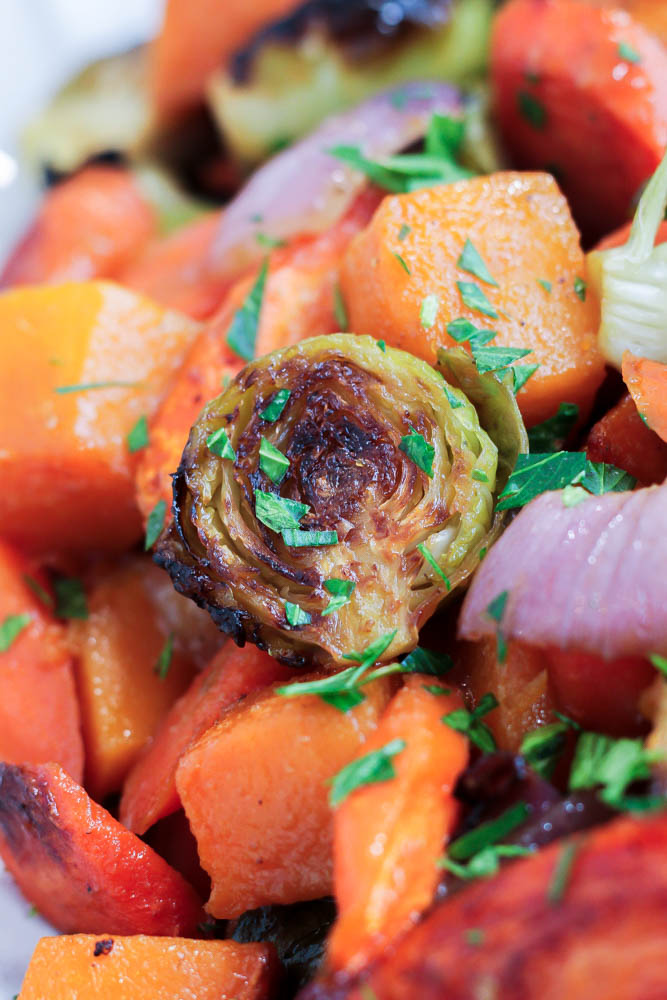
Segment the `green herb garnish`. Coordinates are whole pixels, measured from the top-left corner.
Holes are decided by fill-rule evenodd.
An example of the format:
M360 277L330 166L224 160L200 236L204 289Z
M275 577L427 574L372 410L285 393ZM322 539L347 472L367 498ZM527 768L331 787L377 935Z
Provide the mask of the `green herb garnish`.
M618 56L622 59L633 64L639 64L641 61L641 57L638 51L625 41L621 41L617 47Z
M647 750L640 739L615 739L598 733L582 732L578 739L570 774L570 788L574 790L600 786L599 798L608 805L617 809L651 808L665 800L661 798L651 797L640 799L627 799L626 789L635 781L648 779L651 773L649 765L662 758L661 752Z
M418 646L407 655L401 662L401 673L417 673L440 677L452 669L454 665L452 657L448 654L431 651Z
M537 130L541 130L545 127L547 120L547 114L545 106L534 95L522 90L517 92L517 103L520 114L525 120Z
M324 531L293 529L282 529L281 535L285 545L292 547L308 547L336 545L338 541L337 531Z
M442 717L442 721L453 729L463 733L477 746L485 753L492 753L496 748L496 742L490 729L481 721L483 716L498 707L498 702L493 694L487 693L482 698L476 708L472 712L464 708L454 710Z
M324 581L324 586L328 593L332 595L328 604L322 612L323 617L335 612L348 603L352 593L357 585L354 581L333 578Z
M338 806L355 790L368 785L387 781L396 777L392 758L405 749L406 743L401 739L394 739L379 749L371 752L345 766L331 781L331 790L329 798L330 805L334 808Z
M143 414L136 422L127 435L126 440L129 453L135 453L147 447L149 443L149 435L147 418Z
M170 633L158 657L154 670L161 680L164 680L168 675L172 660L174 644L174 634Z
M526 349L500 346L496 347L481 346L471 343L472 354L478 370L482 374L490 372L499 372L511 366L513 362L522 358L531 353L531 349Z
M471 274L480 280L488 284L498 287L498 284L489 271L485 262L473 244L470 239L466 239L463 250L457 262L457 266L461 269Z
M567 485L578 483L585 476L587 460L584 452L561 452L556 453L519 455L513 472L500 496L496 510L503 510L523 506L539 495L547 491L561 489Z
M410 433L402 438L399 445L399 449L406 454L409 459L431 478L433 475L433 462L435 455L435 448L410 424Z
M467 282L457 281L456 284L464 304L469 308L493 319L498 318L498 313L489 301L485 293L480 286L472 282Z
M578 276L574 280L574 289L575 293L579 299L584 303L586 299L587 286L585 281Z
M530 848L519 845L494 845L484 848L470 860L467 864L456 862L447 857L440 860L439 865L458 877L465 880L469 880L477 878L488 878L498 873L500 865L500 859L507 858L524 857L532 853Z
M535 772L545 779L550 779L560 756L565 746L569 727L566 723L560 721L555 723L544 725L526 734L521 744L519 752Z
M286 619L291 627L298 627L304 625L310 624L311 620L311 615L297 604L287 601L285 601L285 609Z
M559 451L577 421L579 413L579 408L577 404L566 402L560 402L556 415L529 429L528 434L531 452L544 453Z
M347 332L349 329L349 321L345 303L340 286L337 282L333 289L333 297L334 313L340 332Z
M287 245L286 240L272 236L262 232L255 233L255 240L259 245L269 249L273 249L285 247Z
M440 302L438 296L434 294L430 294L423 299L420 308L420 323L424 329L430 329L435 323Z
M377 343L378 348L384 353L386 353L386 342L383 340L378 340Z
M255 513L258 520L273 531L279 532L299 529L299 523L310 509L309 505L282 497L278 494L257 490L255 490Z
M435 558L425 544L426 543L419 543L417 548L424 558L445 583L448 591L451 590L451 582L437 562Z
M526 383L531 376L536 372L539 367L539 363L535 363L535 364L523 366L512 366L510 369L513 379L513 391L515 395Z
M623 492L633 489L637 482L635 478L625 471L607 463L599 463L588 461L585 474L579 484L590 493L597 495L602 495L609 492Z
M269 261L268 256L264 261L257 277L245 300L234 316L227 333L227 343L236 354L248 362L255 357L255 347L265 286L268 273Z
M653 666L663 674L667 679L667 657L662 656L658 654L650 654L649 659Z
M139 383L135 382L116 380L106 381L65 385L56 387L54 390L57 394L64 394L94 390L112 388L135 388Z
M400 227L397 238L400 242L404 241L411 231L412 227L404 223Z
M473 469L471 473L471 479L484 483L488 483L489 481L488 475L482 470L477 469Z
M233 447L224 428L221 427L207 437L207 447L212 453L221 458L233 461L237 458Z
M167 509L167 505L165 499L160 499L150 513L147 520L145 541L144 546L145 551L150 550L157 540L163 529L165 521Z
M56 578L53 584L55 599L55 616L62 619L73 619L86 620L89 616L86 594L81 580L75 577Z
M544 290L548 294L550 294L552 290L552 283L546 279L542 279L538 278L537 282Z
M261 437L259 452L259 460L260 468L265 474L275 485L279 485L285 477L290 465L289 459L264 437Z
M393 255L407 275L411 275L411 271L408 265L402 255L396 252L393 252Z
M563 899L570 881L574 860L581 845L579 840L573 840L563 846L555 866L547 891L547 900L552 905L558 905Z
M23 577L24 582L40 601L46 606L50 608L54 607L54 601L52 597L42 585L38 581L28 574L24 574Z
M443 387L446 397L451 408L456 409L465 406L464 402L456 396L451 387L446 382Z
M291 394L291 390L282 388L276 392L271 401L259 415L261 419L267 422L275 422L281 415Z
M505 810L501 815L494 819L481 824L469 832L456 839L448 848L448 856L456 861L464 861L470 859L486 848L497 843L520 826L530 814L530 807L524 802L519 802Z
M6 652L18 637L30 623L32 619L30 613L22 613L7 616L0 624L0 653Z

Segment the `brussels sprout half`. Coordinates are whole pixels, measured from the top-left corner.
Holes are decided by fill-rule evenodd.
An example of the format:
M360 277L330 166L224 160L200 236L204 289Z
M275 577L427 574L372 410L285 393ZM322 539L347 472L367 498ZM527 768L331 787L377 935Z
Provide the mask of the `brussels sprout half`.
M177 588L208 609L217 624L240 644L250 640L292 665L337 662L386 633L396 632L383 657L388 661L416 646L419 630L445 597L468 577L479 562L480 551L499 530L501 514L494 517L494 502L527 438L511 392L492 376L480 376L464 351L443 352L440 363L449 377L473 396L491 433L497 433L502 455L481 424L474 405L457 385L447 386L440 372L406 352L380 347L372 338L340 334L308 340L250 363L221 395L207 405L193 428L174 482L174 521L158 546L157 560L168 569ZM275 463L276 450L288 460Z

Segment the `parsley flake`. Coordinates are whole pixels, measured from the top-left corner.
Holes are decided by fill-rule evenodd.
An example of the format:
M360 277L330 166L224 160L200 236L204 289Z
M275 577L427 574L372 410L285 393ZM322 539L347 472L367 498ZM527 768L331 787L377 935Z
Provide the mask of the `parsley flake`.
M471 473L471 479L484 483L488 483L489 481L488 475L482 470L478 469L473 469Z
M447 400L451 408L454 409L460 408L465 406L464 401L456 395L452 387L445 383L443 387Z
M404 241L411 231L412 227L404 223L400 227L397 238L400 242Z
M283 541L287 546L294 547L303 547L326 546L338 544L338 538L337 531L314 531L295 529L283 529L281 533Z
M135 388L140 383L120 380L106 381L66 385L55 387L54 391L58 394L64 394L94 390L112 388Z
M667 679L667 657L656 654L650 654L649 659L653 666L663 674Z
M173 654L174 642L174 634L170 633L159 655L154 668L154 672L158 675L161 680L166 679L170 668Z
M507 347L498 347L478 346L472 342L471 347L473 356L478 370L481 374L500 371L510 366L515 361L531 353L530 349Z
M323 617L335 612L349 602L352 593L356 587L356 583L353 581L333 578L324 581L324 587L328 593L332 595L328 604L322 612Z
M23 577L24 582L40 601L46 606L50 608L54 607L54 601L52 597L42 585L38 581L28 574L24 574Z
M521 744L519 752L534 771L546 780L551 778L557 762L566 744L567 734L571 727L567 723L561 721L541 726L525 735Z
M556 415L529 429L528 434L531 451L540 453L555 452L559 451L577 421L579 413L579 406L573 403L560 402Z
M266 407L259 415L261 419L267 422L275 422L281 415L291 395L291 389L280 388L273 396L270 403Z
M339 327L339 332L347 332L349 329L349 322L347 310L340 285L336 283L333 289L333 297L334 313L336 321Z
M457 281L456 284L464 304L469 308L482 314L494 319L498 318L498 313L489 301L485 293L480 286L472 282L467 282Z
M411 275L411 271L408 265L402 255L396 252L393 252L393 255L407 275Z
M458 877L465 880L477 878L488 878L498 873L500 865L500 859L505 858L524 857L532 853L530 848L519 845L492 845L482 849L466 864L456 862L447 857L441 860L439 865Z
M255 490L255 513L258 520L270 529L276 532L295 530L299 528L299 523L310 509L309 505L282 497L278 494L257 490Z
M486 848L497 843L520 826L530 814L530 807L524 802L519 802L505 810L501 815L494 819L481 824L468 833L461 836L452 842L448 849L448 856L456 861L464 861L470 859Z
M6 652L13 644L18 637L27 627L33 619L29 613L22 613L7 616L0 624L0 653Z
M626 794L627 787L637 780L644 780L650 777L650 764L662 757L662 753L647 750L640 739L615 739L598 733L582 732L578 739L570 774L570 789L590 788L600 786L599 798L608 805L619 810L626 809L652 807L657 803L655 797L640 799L627 799Z
M576 276L574 280L574 291L578 298L584 303L586 299L587 286L585 281L578 276Z
M519 455L514 470L501 494L496 509L503 510L523 506L539 495L547 491L561 489L568 485L572 485L580 481L586 473L587 460L584 452L562 452Z
M165 499L160 499L150 513L147 520L144 548L146 552L155 544L163 529L165 521L167 509L167 505Z
M434 325L439 307L440 302L438 296L434 294L430 294L423 299L420 308L420 323L424 329L430 329Z
M510 591L505 590L500 593L491 601L486 610L486 613L490 619L499 624L501 623L505 610Z
M552 290L552 283L546 279L542 279L538 278L537 282L544 290L548 294L550 294Z
M641 57L638 51L628 43L622 40L617 47L618 57L633 64L639 64L641 61Z
M208 448L212 453L221 458L233 461L236 459L236 454L227 434L224 428L221 427L207 437L206 443Z
M425 544L426 543L419 543L417 548L427 562L444 582L448 591L451 590L451 582L437 562L435 558Z
M465 734L469 739L485 753L491 753L497 748L494 736L486 724L481 721L483 716L498 707L498 702L493 694L487 693L482 698L476 708L472 712L464 708L454 710L442 717L442 722L454 729Z
M268 273L269 261L268 256L264 261L256 279L244 302L234 315L227 333L227 342L231 349L240 357L247 361L253 360L255 353L255 347L265 286Z
M396 774L393 762L394 757L405 749L406 743L401 739L393 739L377 750L368 753L347 765L331 780L331 790L329 798L330 805L335 808L339 806L354 791L367 785L385 782L394 778Z
M598 496L610 492L622 492L633 489L637 482L635 478L625 471L607 463L599 463L588 461L585 474L580 483L588 492Z
M539 367L539 363L534 363L536 364L521 366L512 366L511 369L513 380L513 391L515 395L526 383L531 376L536 372Z
M285 477L290 465L289 459L264 437L261 437L259 452L259 460L260 468L265 474L275 485L279 485Z
M62 619L71 619L86 620L89 616L86 594L81 580L75 577L55 578L53 585L55 600L55 616Z
M272 236L263 232L257 232L255 235L255 240L259 245L269 249L281 248L287 245L286 240Z
M563 488L562 495L562 500L564 508L571 508L577 506L589 498L590 494L580 486L572 485L568 485Z
M563 846L555 866L547 891L547 900L553 906L560 904L564 898L571 877L573 864L581 845L579 840L572 840Z
M383 340L378 340L377 343L378 348L384 353L386 353L386 342Z
M423 435L410 424L410 433L402 438L399 444L399 449L406 454L408 458L430 478L433 478L433 462L435 455L435 450L434 446L427 442Z
M533 95L526 91L520 90L517 94L517 103L520 114L531 126L537 130L543 130L547 121L547 112L545 106Z
M297 627L311 623L311 615L297 604L287 601L285 601L285 609L286 619L291 627Z
M458 267L476 277L483 282L498 287L498 283L490 273L485 262L469 238L467 238L457 262Z
M149 437L148 424L146 416L142 414L128 433L126 439L128 450L131 454L135 453L147 447L149 443Z
M401 662L401 673L419 673L439 677L444 675L454 667L454 661L449 654L431 651L418 646L407 655Z

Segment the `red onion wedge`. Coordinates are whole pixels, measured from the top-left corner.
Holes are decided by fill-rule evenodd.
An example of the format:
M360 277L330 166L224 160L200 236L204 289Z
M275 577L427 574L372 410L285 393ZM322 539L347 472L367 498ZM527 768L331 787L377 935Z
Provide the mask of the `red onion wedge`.
M338 220L367 181L361 173L325 152L337 144L358 145L368 157L377 158L395 154L423 137L433 113L462 115L462 103L458 91L448 84L428 81L408 83L373 97L345 112L328 118L311 134L276 156L255 172L226 210L212 248L209 263L212 272L224 278L232 277L259 261L267 250L256 237L262 233L272 239L287 239L296 235L321 233Z
M566 508L560 492L546 493L525 507L490 551L478 571L465 600L459 622L459 634L465 639L478 639L500 631L506 640L519 639L534 645L590 652L609 660L627 656L645 656L650 653L667 654L667 483L633 492L609 493ZM506 590L508 594L498 623L488 612L488 606Z

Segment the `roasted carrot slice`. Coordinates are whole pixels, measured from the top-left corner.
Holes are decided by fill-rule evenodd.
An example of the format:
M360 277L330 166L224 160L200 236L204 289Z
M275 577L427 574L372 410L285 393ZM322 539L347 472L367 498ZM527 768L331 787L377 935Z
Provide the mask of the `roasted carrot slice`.
M195 997L199 1000L269 1000L279 977L279 964L270 945L260 944L240 944L230 941L200 941L139 935L126 937L79 934L41 939L33 955L21 989L20 1000L74 1000L100 1000L172 1000L176 997Z
M496 1000L590 1000L593 996L614 1000L661 998L667 978L667 929L664 918L664 902L667 891L667 814L644 819L622 818L577 839L555 843L533 857L514 862L493 879L482 879L452 898L444 901L364 978L364 984L345 991L338 985L312 987L301 1000L365 1000L397 1000L492 997Z
M627 394L596 423L590 431L585 445L587 454L592 461L609 463L625 470L637 479L640 485L644 486L663 482L667 476L667 444L644 422L632 397ZM666 373L663 393L667 388L667 377Z
M129 171L112 167L92 166L84 169L51 189L43 198L37 218L13 253L0 276L0 287L45 283L61 283L65 281L115 277L145 246L157 230L157 221L153 210L141 195L138 185Z
M505 143L520 167L553 170L570 202L575 217L588 239L594 239L627 221L640 186L654 172L663 155L667 130L667 50L646 28L618 9L606 10L573 0L510 0L496 16L492 38L491 69L497 115Z
M367 189L359 196L339 223L318 237L297 239L289 246L273 252L263 295L255 352L258 357L308 337L335 332L341 324L337 314L335 292L342 255L353 237L366 225L379 201L377 191ZM221 392L225 384L245 363L227 347L227 334L234 315L246 298L256 278L255 274L240 279L230 290L221 308L211 319L193 346L151 426L151 439L137 470L137 499L145 516L161 498L171 507L172 475L178 467L190 429L204 404Z
M181 314L165 311L146 299L110 283L92 282L49 287L20 289L0 295L0 398L3 404L0 425L0 518L5 536L31 551L55 552L126 549L141 538L142 526L134 495L133 472L136 457L129 452L127 436L140 418L152 416L169 380L199 329L199 325Z
M622 368L622 375L635 403L639 414L649 428L657 434L663 441L667 442L667 365L645 358L639 358L626 351L623 357Z
M399 739L406 747L393 759L394 779L357 788L336 810L334 821L334 890L338 906L338 919L329 941L328 956L331 969L355 973L396 942L432 903L440 877L436 863L457 820L459 809L452 792L456 781L468 758L467 739L442 722L443 715L461 706L461 698L439 685L440 694L433 691L433 677L412 676L392 700L380 722L356 757L363 756Z
M46 581L35 578L33 567L17 552L0 541L0 627L3 637L0 648L0 761L41 763L56 760L79 782L83 776L83 745L81 736L79 709L73 674L71 654L66 642L65 627L53 618L53 599L45 588Z
M143 251L118 277L120 283L147 296L165 307L178 310L200 320L208 318L220 305L227 285L207 272L206 262L210 245L219 225L220 213L216 210L168 235L150 242Z
M193 935L201 916L200 902L193 889L161 858L96 803L58 765L0 765L0 855L21 890L47 920L62 932L174 935Z
M172 707L158 728L154 738L128 775L120 805L120 820L130 829L141 835L158 820L178 809L180 804L175 782L176 770L181 757L190 745L214 725L229 706L252 693L276 682L289 680L295 673L253 645L240 649L228 641L202 673L195 678L187 691Z
M239 0L226 0L223 8L216 0L168 0L161 32L153 44L152 63L152 94L158 113L165 118L176 117L204 100L205 83L211 73L221 65L259 29L275 20L295 6L294 0L254 0L250 3Z
M519 363L540 365L516 398L529 426L555 414L562 399L577 403L586 411L603 376L604 364L595 344L599 318L597 302L584 291L585 265L578 234L566 202L549 175L506 172L384 199L366 230L351 243L342 268L342 287L353 332L368 334L433 363L437 348L455 343L447 331L450 322L463 317L479 328L491 328L498 333L490 345L527 349L532 352ZM479 278L479 267L464 257L462 261L473 273L458 265L468 240L477 251L497 287ZM425 299L435 313L423 321ZM476 307L481 294L486 301L486 315Z
M69 642L76 656L76 670L86 753L86 786L92 796L99 800L120 789L123 780L172 704L185 690L197 668L202 666L220 645L221 637L208 615L175 591L166 573L153 564L149 557L138 556L123 560L118 565L99 568L87 585L89 616L85 619L70 622Z
M177 789L197 842L202 865L212 878L213 887L207 910L216 917L237 917L246 910L273 903L282 904L321 897L331 892L332 868L332 816L328 802L327 781L349 762L376 726L393 688L390 679L383 679L365 687L366 700L346 714L315 696L284 698L271 689L252 696L230 711L183 755L176 776Z

